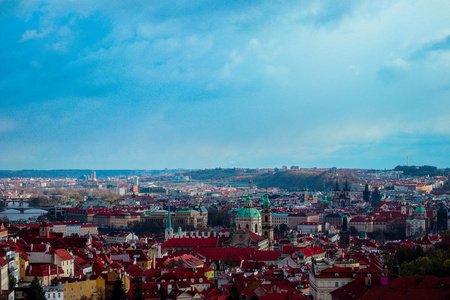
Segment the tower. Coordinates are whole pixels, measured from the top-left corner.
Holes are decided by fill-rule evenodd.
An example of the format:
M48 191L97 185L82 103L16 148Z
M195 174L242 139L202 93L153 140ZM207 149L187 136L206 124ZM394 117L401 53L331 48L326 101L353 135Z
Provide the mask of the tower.
M273 233L272 218L271 205L268 194L266 193L263 200L262 221L262 229L264 238L268 240L269 244L269 250L273 250Z
M165 232L165 241L169 240L169 239L173 238L173 231L171 221L170 206L168 209L167 222Z
M350 198L350 189L348 185L348 181L346 179L345 185L343 191L344 195L343 196L348 199Z
M395 252L393 267L393 277L396 278L400 278L400 274L399 273L400 267L398 263L398 260L397 255Z
M370 198L371 192L370 192L368 184L366 184L365 187L365 189L363 193L363 198L365 203L369 203L370 202Z
M401 203L401 214L402 214L406 215L407 213L407 207L405 198L402 198Z
M346 216L343 219L342 229L339 234L339 244L342 245L349 246L350 244L350 233L348 230L348 220Z
M379 187L375 187L373 192L372 195L372 206L374 206L381 202L381 199L382 197L379 191Z
M437 212L437 230L440 231L446 231L448 227L448 213L447 208L444 203L445 202L441 202L440 205L440 206Z
M334 198L337 199L340 197L340 191L339 187L338 180L336 180L336 183L334 191Z

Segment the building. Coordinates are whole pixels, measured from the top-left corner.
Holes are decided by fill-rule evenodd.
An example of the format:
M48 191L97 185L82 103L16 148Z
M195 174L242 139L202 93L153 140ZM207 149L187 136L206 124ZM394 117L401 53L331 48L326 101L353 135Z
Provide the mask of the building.
M302 222L297 225L297 230L298 230L305 234L316 234L322 231L322 226L320 223L316 222Z
M261 214L258 209L254 207L250 195L248 195L244 203L244 207L239 210L236 216L236 228L237 230L245 228L249 229L252 232L258 235L262 236L262 227ZM272 217L273 220L273 214Z
M423 233L427 230L426 225L426 212L425 208L421 205L420 205L414 210L414 215L407 218L406 223L406 235L407 237L419 235Z
M273 226L278 227L283 224L285 224L287 227L289 223L289 214L287 213L273 213L272 216L272 220Z
M350 206L351 198L350 193L350 189L348 185L348 182L346 181L345 185L342 191L340 190L338 182L336 180L336 186L334 192L333 200L334 204L340 207L345 207Z
M313 260L311 266L309 273L309 278L310 296L315 300L332 300L331 292L345 285L353 280L353 268L349 267L341 267L333 266L326 261L319 261Z

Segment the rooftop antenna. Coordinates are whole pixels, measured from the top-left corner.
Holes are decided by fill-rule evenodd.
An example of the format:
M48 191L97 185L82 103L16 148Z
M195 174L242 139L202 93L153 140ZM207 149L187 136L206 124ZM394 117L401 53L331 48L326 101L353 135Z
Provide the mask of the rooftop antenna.
M407 156L407 166L409 166L409 156Z

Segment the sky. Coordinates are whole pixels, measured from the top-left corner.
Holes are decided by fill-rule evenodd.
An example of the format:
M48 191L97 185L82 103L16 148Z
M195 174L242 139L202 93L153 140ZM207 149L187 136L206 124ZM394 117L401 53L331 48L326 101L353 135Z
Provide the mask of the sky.
M86 1L82 0L20 1L0 0L0 169L137 169L247 167L278 167L282 165L308 167L389 168L405 164L408 155L410 165L450 166L450 1L445 1L180 1Z

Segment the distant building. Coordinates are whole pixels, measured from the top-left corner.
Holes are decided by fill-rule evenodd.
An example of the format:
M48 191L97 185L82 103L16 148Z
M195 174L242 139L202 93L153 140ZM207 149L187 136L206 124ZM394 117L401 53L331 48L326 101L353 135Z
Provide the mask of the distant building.
M412 236L416 236L421 234L425 232L427 228L426 227L427 222L426 221L426 212L425 208L421 205L420 205L414 210L414 215L407 218L406 223L406 235L407 237Z
M374 208L378 203L381 203L382 196L379 191L379 187L375 187L371 196L371 204Z
M345 185L342 191L340 190L338 182L336 180L336 186L334 190L334 194L333 201L337 206L344 207L350 206L351 198L350 193L350 189L348 185L348 182L346 181Z

